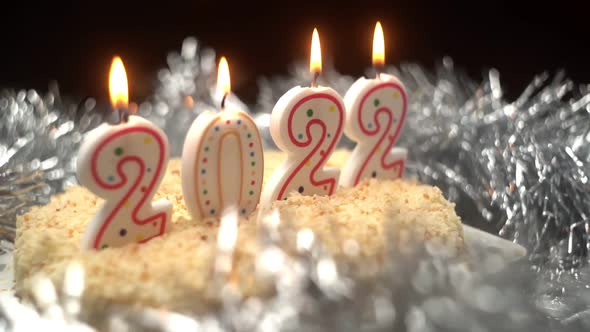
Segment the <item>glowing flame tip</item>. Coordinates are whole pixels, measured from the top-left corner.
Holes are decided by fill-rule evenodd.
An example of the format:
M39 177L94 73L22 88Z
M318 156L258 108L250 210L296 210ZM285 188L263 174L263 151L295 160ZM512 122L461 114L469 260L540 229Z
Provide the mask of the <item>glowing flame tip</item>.
M124 65L122 60L119 56L115 56L112 61L109 76L109 92L110 96L111 104L114 108L127 108L129 100L128 88L128 84L127 77Z
M320 73L322 68L321 51L320 41L318 32L316 28L314 28L312 39L311 49L310 64L310 71L315 74Z
M229 94L231 90L231 83L229 70L229 66L226 57L221 57L218 67L217 86L218 91L222 94Z
M384 37L383 30L380 22L377 22L375 27L373 41L373 53L372 58L374 66L383 66L385 63L385 56Z

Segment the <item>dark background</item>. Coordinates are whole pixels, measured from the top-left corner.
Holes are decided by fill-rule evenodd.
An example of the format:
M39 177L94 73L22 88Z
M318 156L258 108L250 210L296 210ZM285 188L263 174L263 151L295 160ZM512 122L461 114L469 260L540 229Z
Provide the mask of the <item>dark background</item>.
M191 35L229 58L234 91L248 103L255 102L257 94L256 78L262 75L286 74L289 65L298 60L307 60L312 28L317 25L321 37L324 59L331 59L338 71L359 76L370 63L372 31L376 20L381 20L385 30L388 63L397 64L412 61L431 67L445 55L449 55L474 78L479 78L486 68L494 67L500 70L503 85L509 96L516 97L534 75L546 70L553 71L563 68L571 78L580 83L590 82L590 26L587 8L582 3L536 1L528 3L489 1L456 2L444 1L301 1L293 0L269 2L206 0L144 2L107 1L71 2L51 1L38 4L27 2L0 5L0 87L45 89L50 80L58 80L62 93L72 96L95 96L99 99L107 100L107 74L112 56L117 53L122 56L128 71L132 99L139 102L153 92L157 70L165 66L166 54L172 50L179 50L183 39Z

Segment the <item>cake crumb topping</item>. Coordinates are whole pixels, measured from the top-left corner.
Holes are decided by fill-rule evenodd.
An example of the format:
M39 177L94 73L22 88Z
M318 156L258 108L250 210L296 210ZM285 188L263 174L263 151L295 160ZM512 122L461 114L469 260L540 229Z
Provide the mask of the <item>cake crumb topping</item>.
M63 282L65 270L71 261L79 261L85 269L86 287L83 299L86 305L100 307L104 302L151 306L179 310L194 297L202 297L205 304L210 298L208 286L212 271L219 221L213 219L192 220L184 204L179 176L180 172L180 160L171 160L165 177L154 199L166 198L174 204L173 217L167 233L144 244L132 244L119 248L108 248L98 251L80 251L80 243L87 224L103 201L82 187L69 187L65 193L54 196L49 204L34 208L18 218L15 257L16 291L20 296L28 297L34 275L43 274L59 285ZM387 247L386 232L392 227L400 233L400 239L434 240L458 251L465 251L461 223L454 210L454 205L446 200L439 189L410 180L387 181L367 179L354 188L339 188L333 196L304 196L297 192L290 193L288 200L275 202L272 209L278 211L282 227L290 227L297 230L310 229L334 256L361 259L372 257L379 261ZM254 280L253 273L259 223L256 210L248 219L239 224L232 279L244 295L260 294L265 288ZM265 182L284 157L283 153L266 151L265 156ZM348 157L349 152L341 150L335 152L327 166L341 167Z

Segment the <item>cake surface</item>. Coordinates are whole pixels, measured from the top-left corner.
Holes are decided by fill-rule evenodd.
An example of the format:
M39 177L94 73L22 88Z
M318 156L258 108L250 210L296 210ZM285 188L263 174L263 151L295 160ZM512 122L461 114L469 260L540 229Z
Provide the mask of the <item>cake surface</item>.
M79 262L85 269L85 289L83 300L86 305L98 307L105 303L141 305L177 310L200 310L193 307L196 298L202 298L205 307L208 300L215 301L209 289L214 258L219 221L214 219L192 220L185 206L182 196L179 160L170 160L167 172L154 199L167 198L174 206L172 222L167 233L144 244L132 244L119 248L109 248L99 251L80 251L80 243L87 224L103 202L83 187L71 187L65 193L55 196L48 205L34 208L18 218L15 256L16 292L23 297L29 296L32 282L37 275L48 276L57 286L62 284L66 268L73 261ZM438 188L420 184L412 180L379 181L373 179L364 181L355 188L339 188L333 196L303 196L293 192L288 200L275 202L272 208L279 211L280 223L287 223L295 229L311 229L330 252L337 257L346 255L353 242L357 258L382 256L387 246L385 230L390 226L413 235L412 239L435 240L454 250L464 251L462 225L454 210L454 205L446 200ZM260 294L269 291L255 279L255 259L259 222L255 211L248 219L241 222L238 229L238 241L234 255L234 268L231 277L244 295ZM265 156L265 181L285 157L281 152L266 151ZM347 160L348 152L341 150L334 153L328 165L340 167Z

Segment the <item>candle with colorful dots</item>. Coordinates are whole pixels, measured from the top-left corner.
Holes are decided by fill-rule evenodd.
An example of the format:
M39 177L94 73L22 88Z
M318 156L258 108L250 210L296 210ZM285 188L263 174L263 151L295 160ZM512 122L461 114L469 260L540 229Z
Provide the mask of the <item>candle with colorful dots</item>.
M405 121L407 109L407 96L404 86L397 77L380 73L380 69L384 66L385 58L383 32L379 21L375 29L373 44L373 64L377 72L377 77L373 79L359 78L350 88L343 99L347 109L344 133L357 144L344 168L340 180L340 185L347 187L355 186L363 179L368 177L387 179L395 179L403 176L407 153L406 149L394 147Z
M237 212L243 216L247 216L257 207L260 197L263 175L263 153L261 140L257 126L251 117L243 111L225 109L225 101L230 91L230 80L228 64L223 56L219 63L217 88L222 90L224 95L221 105L221 112L206 111L199 115L193 123L186 136L183 148L181 173L183 194L186 205L192 217L196 219L222 216L223 210L238 207Z
M262 199L264 206L270 205L273 201L286 199L291 192L295 191L305 195L332 195L337 188L339 173L338 168L323 168L340 139L343 129L345 112L342 99L332 88L316 86L316 80L321 71L321 52L318 33L314 28L311 51L310 70L314 77L311 87L294 87L282 96L272 110L270 126L270 131L273 139L279 148L287 154L286 160L282 163L271 177L263 192Z
M104 123L88 133L84 139L78 155L77 176L80 183L105 201L88 225L81 244L83 249L99 249L122 246L129 243L142 243L163 234L166 230L172 214L172 204L164 198L152 203L152 198L158 188L166 169L169 151L167 138L161 130L144 118L127 114L128 95L127 80L124 67L120 58L116 57L111 67L109 83L112 104L119 114L119 123L113 124Z

